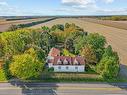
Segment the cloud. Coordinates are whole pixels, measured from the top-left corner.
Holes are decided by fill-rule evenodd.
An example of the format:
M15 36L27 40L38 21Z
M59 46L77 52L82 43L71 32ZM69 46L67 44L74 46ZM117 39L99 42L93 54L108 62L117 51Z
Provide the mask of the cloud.
M95 0L62 0L62 4L66 6L69 6L77 8L85 8L94 6L95 8Z
M0 6L4 6L2 5L7 6L8 5L7 2L1 2L0 0Z
M71 6L76 5L87 5L91 3L93 3L94 0L62 0L62 3L66 5L73 5Z
M16 7L10 5L6 2L4 1L6 0L2 1L4 0L0 0L0 16L9 16L18 15L22 15L22 12Z
M37 11L39 10L31 10L33 11L28 10L24 9L26 10L19 8L20 7L10 5L7 1L6 3L5 0L0 0L0 16L24 16L29 15L27 16L32 15L40 15L43 13L39 12Z
M114 0L102 0L106 3L110 3L114 2Z
M100 9L95 12L100 13L113 15L120 15L127 14L127 8L120 8L118 9Z
M110 14L108 15L114 14L118 15L119 14L127 14L127 9L126 8L122 9L124 8L120 9L114 9L104 8L106 9L99 7L97 3L101 1L99 0L62 0L62 4L65 6L68 6L67 9L65 8L60 11L62 11L71 12L69 13L75 12L76 13L77 11L77 15L79 13L80 14L84 14L91 13L100 15L101 14L107 14L105 15ZM111 3L112 3L116 0L102 0L103 4L104 2L108 4Z

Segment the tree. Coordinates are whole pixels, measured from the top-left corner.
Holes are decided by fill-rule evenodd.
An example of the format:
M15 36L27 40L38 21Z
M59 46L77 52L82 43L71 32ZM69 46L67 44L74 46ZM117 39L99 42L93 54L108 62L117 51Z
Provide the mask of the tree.
M104 50L105 47L104 47L106 43L106 40L104 36L100 35L97 33L92 33L94 34L89 34L86 38L86 40L87 44L91 45L94 50L94 53L95 51L97 58L98 63L102 57Z
M0 36L0 56L1 58L4 54L3 50L4 46L4 44L2 40L1 35Z
M21 55L17 55L13 57L12 63L10 63L10 69L9 69L12 75L20 79L26 80L24 79L30 79L37 78L41 74L43 69L44 63L42 63L40 62L31 55L29 54L23 54Z
M30 31L28 30L17 30L14 32L6 32L1 34L1 39L3 44L2 49L3 47L2 51L3 49L4 56L11 56L15 54L23 53L25 50L26 45L30 43L31 41L29 37L30 33Z
M109 79L117 77L119 72L119 58L117 53L115 51L114 53L111 47L111 46L109 46L106 48L101 60L97 66L97 72L100 73L100 74L102 77L107 79L108 78Z
M57 25L53 25L51 29L52 31L56 32L61 31L59 32L64 31L64 25L60 24L55 24Z
M40 48L36 47L32 47L30 48L24 52L28 54L29 54L33 57L41 62L43 62L47 56L45 55L45 51Z
M82 49L80 53L84 58L88 64L91 63L97 63L97 60L96 55L92 47L93 46L87 45L85 45Z
M14 31L18 29L18 26L16 25L12 25L6 30L9 31Z
M65 23L65 28L69 28L70 26L70 24L69 23Z
M80 38L85 38L86 37L86 32L83 32L83 31L72 32L68 35L68 37L65 39L64 46L65 48L68 49L71 53L74 53L77 54L78 50L80 50L85 45L82 43L85 39L80 39ZM81 45L81 48L79 49L79 48L77 49L77 47L76 46L77 44L80 44ZM79 39L80 39L80 40Z
M75 54L79 54L81 50L86 44L87 43L86 40L86 36L81 36L77 37L74 41Z
M63 49L62 52L63 57L64 56L68 56L75 57L75 55L71 53L66 49Z
M42 26L44 27L41 27L43 31L45 31L50 32L50 28L46 26Z
M99 49L104 48L106 41L105 37L101 35L100 35L97 33L93 33L92 35L92 33L88 35L86 39L87 39L87 44L88 44L92 45L94 49Z
M73 39L71 38L67 38L65 41L64 45L66 45L64 47L72 53L74 52L74 50Z
M48 32L44 32L40 34L40 40L39 38L37 46L41 47L44 51L45 49L45 53L48 53L51 48L55 45L55 38Z

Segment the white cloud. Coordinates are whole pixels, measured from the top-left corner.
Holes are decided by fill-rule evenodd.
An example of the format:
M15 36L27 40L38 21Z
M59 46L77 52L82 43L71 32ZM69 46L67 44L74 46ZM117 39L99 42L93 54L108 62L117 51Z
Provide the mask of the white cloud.
M0 2L0 6L4 6L3 5L7 6L8 5L7 2Z
M99 13L107 14L114 15L120 15L127 14L127 8L120 8L118 9L100 9L96 11Z
M80 8L85 8L89 6L95 6L95 0L62 0L62 4L68 6Z
M62 0L62 3L68 5L86 5L92 3L93 3L94 0Z
M108 15L113 14L118 14L116 15L120 14L124 13L122 14L127 14L127 9L126 8L124 9L112 9L106 8L104 9L98 6L97 7L97 3L101 0L62 0L62 4L66 6L67 6L71 6L69 8L67 7L67 10L65 6L65 8L60 11L62 11L71 12L69 13L75 12L76 13L77 11L77 14L85 14L90 13L97 14L101 15L99 14L110 14ZM116 0L102 0L102 2L104 2L108 4L113 2Z
M102 0L107 3L111 3L115 1L113 0Z
M6 0L0 0L0 16L20 16L33 15L41 15L41 12L39 12L36 10L37 11L33 10L32 12L28 10L21 9L16 6L11 6L13 5L7 4L9 3L4 1Z
M15 7L10 5L6 2L4 1L6 0L0 0L0 16L7 16L12 15L10 16L17 15L21 15L23 13L19 10L17 10L19 9Z

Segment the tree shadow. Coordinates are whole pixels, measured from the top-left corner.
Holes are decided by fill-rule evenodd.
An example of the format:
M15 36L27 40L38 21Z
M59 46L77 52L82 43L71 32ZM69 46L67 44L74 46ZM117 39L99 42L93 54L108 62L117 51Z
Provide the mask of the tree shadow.
M122 64L120 64L120 73L119 73L121 77L126 78L127 80L127 66Z
M18 79L15 79L8 82L13 86L20 88L21 88L22 92L21 90L22 93L18 93L18 94L27 95L57 95L56 91L58 87L59 86L55 83L51 83L39 82L24 82Z
M118 81L114 81L114 84L113 82L108 84L110 84L110 85L120 88L124 90L127 90L127 81L126 83L127 77L127 66L122 64L120 64L120 71L118 77L119 75L119 78L123 80L123 81L124 82L118 82L120 81L116 82ZM124 81L125 80L125 83Z
M33 80L30 82L25 82L21 80L17 79L12 79L14 80L9 81L10 84L16 87L18 87L22 89L22 94L25 95L57 95L56 91L59 86L57 84L59 81L59 80L54 79L54 73L50 72L43 72L41 76L39 76L41 77L37 79L39 80ZM57 83L55 83L56 81Z
M59 82L59 80L56 80L55 82L58 82L56 83L54 83L54 81L54 77L53 79L54 74L52 73L42 73L42 75L36 79L34 81L34 79L30 82L25 82L19 79L16 79L10 74L9 67L10 62L8 61L7 60L6 64L3 65L4 71L5 76L8 81L8 83L15 87L20 88L21 88L21 92L17 94L28 95L57 95L56 91L58 87L57 83ZM12 89L16 91L13 92L17 92L17 89ZM53 83L49 83L52 82L53 82Z

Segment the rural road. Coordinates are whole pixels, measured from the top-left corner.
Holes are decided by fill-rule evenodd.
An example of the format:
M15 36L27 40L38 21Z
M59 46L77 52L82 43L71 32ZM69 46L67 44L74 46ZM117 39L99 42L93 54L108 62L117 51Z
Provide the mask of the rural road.
M126 91L127 85L127 83L113 83L107 84L109 83L16 83L18 84L12 83L0 83L0 95L127 95L127 89Z

